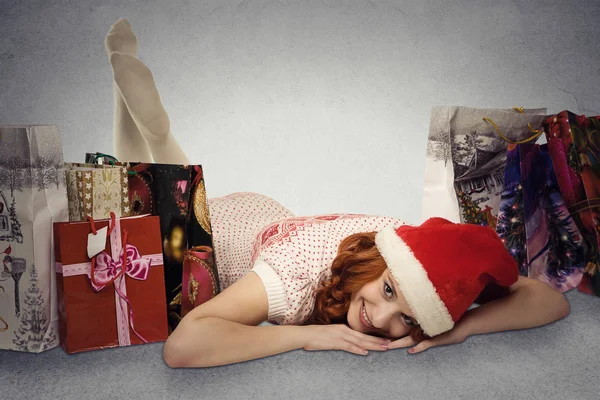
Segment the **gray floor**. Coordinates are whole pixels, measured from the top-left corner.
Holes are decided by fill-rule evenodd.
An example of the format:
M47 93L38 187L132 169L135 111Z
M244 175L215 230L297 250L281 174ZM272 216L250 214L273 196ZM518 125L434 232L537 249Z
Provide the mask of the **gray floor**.
M5 399L212 399L372 399L376 398L411 399L566 399L597 400L600 392L600 299L571 290L567 295L571 305L571 313L567 318L552 324L534 329L471 337L462 344L431 349L418 355L407 355L403 349L361 357L339 352L306 352L301 350L237 365L199 370L172 370L164 364L161 356L162 344L145 345L92 352L69 356L58 348L39 355L0 351L0 398Z

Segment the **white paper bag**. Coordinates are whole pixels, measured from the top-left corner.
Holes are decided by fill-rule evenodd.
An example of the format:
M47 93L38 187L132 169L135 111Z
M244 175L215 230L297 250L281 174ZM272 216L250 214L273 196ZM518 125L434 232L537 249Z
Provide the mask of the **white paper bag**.
M457 223L465 223L459 204L457 188L467 187L475 185L473 202L482 208L488 206L492 209L497 209L502 188L502 183L507 143L500 138L494 127L482 118L490 118L507 137L513 140L522 140L532 135L528 127L529 122L534 130L541 127L547 109L525 109L522 114L516 110L482 109L453 106L437 106L432 108L430 122L425 173L424 197L422 207L422 218L441 217ZM495 163L499 179L476 179L465 181L469 174L474 175L475 169L485 167L476 163L477 155L485 155L487 163ZM475 138L474 143L469 143L467 137ZM456 169L460 169L459 176L455 176ZM481 191L487 192L481 195Z
M0 261L0 348L28 352L40 352L58 346L58 320L53 238L53 223L68 221L68 210L61 138L58 127L50 125L0 125Z

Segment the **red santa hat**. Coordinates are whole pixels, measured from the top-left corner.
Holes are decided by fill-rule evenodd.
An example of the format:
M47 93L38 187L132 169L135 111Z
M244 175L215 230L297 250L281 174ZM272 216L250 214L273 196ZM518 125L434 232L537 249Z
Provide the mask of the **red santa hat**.
M401 226L397 228L390 226L377 233L375 240L378 248L415 317L425 334L431 337L449 331L472 304L486 286L491 283L506 287L515 283L519 276L517 264L495 232L488 227L469 224L456 224L441 218L432 218L419 226Z

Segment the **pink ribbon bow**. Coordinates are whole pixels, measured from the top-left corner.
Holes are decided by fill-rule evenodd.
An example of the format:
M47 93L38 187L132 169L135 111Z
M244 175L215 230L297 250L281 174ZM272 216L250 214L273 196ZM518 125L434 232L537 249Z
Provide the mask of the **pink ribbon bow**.
M99 292L121 272L123 255L123 251L121 250L116 260L105 252L99 253L96 257L96 266L94 272L94 280L91 279L91 269L87 274L90 284L95 292ZM126 244L126 271L123 273L136 280L146 280L148 276L151 260L142 256L136 247L130 244Z

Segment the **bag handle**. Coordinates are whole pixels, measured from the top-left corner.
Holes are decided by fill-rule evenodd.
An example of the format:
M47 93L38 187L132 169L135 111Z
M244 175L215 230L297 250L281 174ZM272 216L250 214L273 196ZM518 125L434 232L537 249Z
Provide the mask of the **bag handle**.
M600 208L600 198L595 198L591 199L586 199L579 202L575 204L568 208L569 213L572 214L578 214L580 213L588 210Z
M149 180L151 184L153 181L153 176L147 171L151 165L150 163L141 163L133 167L129 167L127 171L129 175L140 175L145 174L145 175Z
M93 163L97 163L97 162L100 158L104 158L108 163L110 165L114 165L116 164L114 163L119 161L114 157L108 154L97 152L92 154L89 154L93 156Z
M150 164L148 163L141 163L133 167L131 167L132 172L135 174L140 173L146 170L150 167Z
M526 139L519 141L514 141L510 139L503 135L499 128L492 119L486 117L481 118L486 122L493 126L496 131L501 138L505 141L511 144L517 145L527 143L536 140L544 131L540 129L533 129L530 122L528 125L528 129L533 135ZM524 107L513 107L513 109L522 114L524 114Z
M109 165L115 166L119 162L117 158L108 154L98 152L91 154L93 157L93 163L97 163L98 159L102 158L106 159ZM131 168L126 172L130 175L135 175L146 170L150 164L148 163L141 163Z

